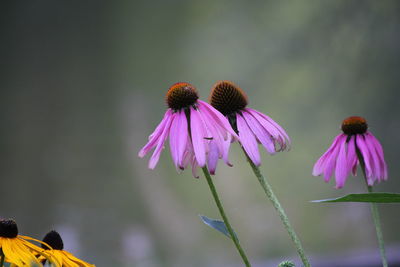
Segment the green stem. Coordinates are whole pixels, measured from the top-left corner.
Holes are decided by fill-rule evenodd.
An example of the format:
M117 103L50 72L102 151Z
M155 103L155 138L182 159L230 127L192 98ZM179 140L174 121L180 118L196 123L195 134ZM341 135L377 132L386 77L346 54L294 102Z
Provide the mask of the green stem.
M3 267L4 265L5 256L1 248L0 249L0 267Z
M377 205L377 203L370 203L371 207L371 211L373 219L375 226L381 256L383 266L386 267L388 266L385 250L383 237L382 230L381 226L379 213ZM371 193L373 192L372 186L368 186L368 192Z
M375 227L376 232L380 251L381 258L383 267L387 267L388 265L385 250L383 236L380 220L380 217L378 209L377 203L370 203L370 206L373 220ZM368 183L365 168L365 163L361 153L357 147L356 151L365 180L368 190L369 194L373 192L373 187L368 185Z
M233 230L225 213L217 192L207 167L203 167L202 169L205 176L211 192L213 196L215 202L217 206L221 216L227 228L231 238L233 241L245 265L245 266L249 267L251 266L244 251L241 246L238 239Z
M246 154L249 163L252 168L254 173L258 179L268 198L269 198L277 212L278 212L281 219L294 244L299 255L305 267L311 266L305 254L300 241L291 225L287 216L285 212L277 198L272 190L272 188L265 178L261 173L259 169L251 160Z

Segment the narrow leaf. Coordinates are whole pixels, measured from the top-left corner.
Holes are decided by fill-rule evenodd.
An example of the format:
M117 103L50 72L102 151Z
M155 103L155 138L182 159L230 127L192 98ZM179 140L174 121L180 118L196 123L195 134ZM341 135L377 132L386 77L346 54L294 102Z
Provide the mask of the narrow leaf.
M223 221L209 218L203 215L199 215L203 222L207 225L222 233L226 236L230 238L232 238L231 237L227 228L224 222ZM234 232L235 236L237 235Z
M351 194L344 196L336 198L324 199L320 200L316 200L310 201L316 203L337 202L363 202L384 203L400 203L400 194L396 193L365 193L361 194Z

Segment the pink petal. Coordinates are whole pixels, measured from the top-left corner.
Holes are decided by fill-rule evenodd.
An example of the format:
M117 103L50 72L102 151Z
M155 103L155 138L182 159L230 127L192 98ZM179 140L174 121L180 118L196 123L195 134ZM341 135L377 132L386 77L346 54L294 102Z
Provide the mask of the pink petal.
M372 163L373 169L372 168L373 174L374 178L375 177L380 181L382 177L382 173L380 159L378 154L375 148L375 145L372 139L371 135L365 134L364 136L366 145L369 151L369 153L372 159Z
M166 139L168 136L169 129L173 118L175 118L175 114L171 114L173 115L168 116L163 130L158 140L158 142L156 148L151 157L149 163L149 167L150 169L154 169L154 168L158 162L161 152L164 148L164 144Z
M186 149L184 153L183 160L183 166L185 170L187 168L190 163L192 167L192 174L195 178L199 178L198 174L197 173L197 169L198 165L196 161L196 158L194 154L192 143L189 136L188 135L187 141L187 145Z
M164 129L166 124L170 117L172 113L172 109L168 109L165 114L163 119L162 120L156 128L154 132L149 136L149 142L139 151L138 156L142 158L143 157L156 145Z
M186 149L188 136L187 119L185 114L182 110L176 113L176 118L172 122L170 130L170 148L172 157L176 167L180 169L184 169L183 159L184 153Z
M324 168L324 178L325 182L328 182L330 179L332 175L336 165L337 155L338 157L339 150L342 144L345 143L347 137L345 137L347 136L343 134L339 137L338 141L333 149L332 153L330 154L326 160L326 162Z
M238 139L239 138L232 128L228 121L226 117L225 117L217 110L207 103L203 101L199 100L197 100L198 104L200 110L204 111L205 110L212 116L217 123L219 125L222 127L234 137Z
M180 121L180 125L178 126L180 130L180 140L178 148L178 164L180 168L183 168L184 154L187 148L189 136L188 131L188 124L186 115L183 111L179 116Z
M232 140L232 136L229 132L227 140L224 141L224 146L223 153L222 157L224 161L227 165L231 167L234 166L230 163L229 158L229 153L230 145L233 139Z
M350 169L348 169L348 165L346 153L346 142L342 142L340 146L340 148L337 159L336 164L335 176L336 178L336 188L338 189L343 187L346 179L349 173Z
M204 123L201 118L198 111L196 110L192 107L190 107L191 134L193 147L197 162L200 167L204 167L206 163L206 158L205 141L204 137L206 137L206 130L204 127Z
M200 109L200 106L199 109L199 113L202 118L202 120L204 123L210 134L210 136L218 147L218 150L220 153L219 157L220 155L221 157L224 150L224 144L223 146L224 141L227 137L228 132L218 124L218 121L215 121L214 118L210 112L205 108Z
M281 135L287 140L287 144L290 146L291 141L285 130L277 123L271 118L268 116L256 110L248 108L244 109L248 111L252 114L256 113L262 117L271 124L279 131L280 135Z
M219 158L219 151L215 141L211 141L209 144L208 163L208 168L210 172L210 174L214 175L216 170L217 165Z
M198 178L199 178L199 176L197 172L197 167L199 166L195 156L193 156L191 162L192 169L192 173L193 177Z
M318 176L322 174L324 171L326 164L328 158L329 158L336 147L340 139L343 134L339 134L341 135L336 136L330 147L328 149L317 161L314 166L313 169L312 175L314 176Z
M380 177L384 179L385 180L387 180L388 176L387 167L387 165L384 159L384 154L383 149L380 143L372 133L368 132L367 131L367 135L370 137L370 141L373 143L374 147L379 159L381 168L381 173Z
M357 176L357 166L359 163L357 159L356 162L353 166L352 168L352 172L353 176Z
M184 169L188 168L187 167L194 157L194 155L192 143L189 136L187 138L187 146L183 155L182 164Z
M260 166L261 163L260 156L258 148L258 144L256 139L253 133L248 126L246 122L241 115L237 114L237 123L239 134L240 142L249 157L253 162L256 166Z
M351 136L351 137L347 145L347 151L348 149L347 156L347 161L348 165L347 167L349 171L353 171L353 175L356 175L354 174L357 168L357 164L358 164L356 152L355 145L355 136Z
M275 148L273 140L271 140L271 136L255 118L249 113L243 110L242 114L248 125L254 134L263 146L264 146L268 153L273 154L275 154Z
M170 150L172 158L174 162L176 167L178 166L178 152L179 134L178 127L179 119L179 115L180 114L176 113L172 115L174 117L171 124L169 135Z
M363 136L358 134L356 140L357 147L358 147L361 153L365 164L366 174L368 180L373 179L373 175L371 163L371 159L370 154L368 148L366 144Z

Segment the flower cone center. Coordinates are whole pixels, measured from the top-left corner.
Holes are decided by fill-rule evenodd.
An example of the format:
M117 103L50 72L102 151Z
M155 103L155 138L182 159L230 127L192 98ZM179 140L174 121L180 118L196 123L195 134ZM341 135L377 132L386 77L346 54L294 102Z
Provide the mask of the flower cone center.
M50 247L56 250L62 250L63 248L63 242L61 237L58 232L54 231L49 231L51 232L47 233L45 237L43 238L43 242L47 243ZM46 249L50 249L48 247L43 244L41 244L42 248Z
M243 90L230 81L221 81L216 83L212 89L211 94L209 100L211 105L219 111L225 116L239 111L246 107L247 103L248 103L246 94L243 91Z
M0 220L0 237L13 238L17 237L18 233L18 229L17 225L14 220L8 219L4 219Z
M346 118L343 122L341 127L343 132L348 135L360 134L364 134L367 130L368 129L368 125L365 119L361 117L355 116L351 116L353 117Z
M192 105L197 101L198 97L197 91L195 87L188 83L182 82L178 83L176 83L170 87L167 93L166 98L167 103L169 108L173 109L174 110L180 110L180 109L188 107Z

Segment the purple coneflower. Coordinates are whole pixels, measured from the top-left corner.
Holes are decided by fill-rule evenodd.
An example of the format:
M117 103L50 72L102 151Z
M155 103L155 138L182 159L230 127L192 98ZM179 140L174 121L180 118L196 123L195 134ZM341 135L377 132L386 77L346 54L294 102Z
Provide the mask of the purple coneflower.
M149 141L139 152L139 157L144 157L151 149L155 147L153 154L150 159L148 167L152 169L156 166L168 135L170 136L170 149L173 160L178 171L186 168L189 163L191 163L193 176L197 177L197 167L201 167L215 202L229 234L233 242L245 265L249 267L250 264L245 253L240 244L239 240L230 224L218 195L210 174L214 174L217 164L219 158L223 158L228 165L231 165L228 160L228 152L231 141L239 138L225 117L210 105L198 99L198 95L196 90L191 84L182 82L172 85L169 89L166 96L168 108L161 122L150 136Z
M261 163L260 154L258 148L258 144L262 144L270 154L287 149L290 145L290 139L283 128L280 126L268 116L253 109L246 108L248 102L246 94L240 88L230 81L218 81L211 90L210 101L211 105L221 112L225 116L227 117L234 130L238 133L240 143L248 159L248 161L254 173L267 196L279 214L284 226L292 240L302 261L304 266L309 267L310 264L305 254L300 241L292 226L290 224L289 220L278 199L275 195L271 187L265 178L261 173L259 167Z
M336 180L336 188L338 189L343 187L347 178L351 172L356 176L357 167L360 162L360 156L365 165L365 174L368 185L371 186L377 181L387 180L387 167L384 159L384 155L382 147L378 140L367 130L368 126L366 120L361 117L353 116L344 120L341 127L343 133L337 136L330 147L319 159L314 166L313 171L314 176L324 175L324 180L328 183L334 171Z
M191 163L193 175L197 177L196 170L198 166L202 168L207 165L211 174L215 173L218 159L222 157L229 166L228 155L228 151L231 138L237 139L238 137L231 127L227 119L211 106L205 102L198 99L198 95L195 87L188 83L181 82L173 84L169 89L166 96L166 101L169 107L166 112L163 119L149 138L149 142L140 150L139 157L144 157L151 149L156 147L149 161L149 168L153 169L156 165L158 161L165 142L169 135L171 155L177 170L183 170Z
M227 117L234 130L238 133L242 146L249 157L256 166L260 166L261 162L258 146L259 143L264 146L268 153L273 154L276 152L286 150L290 145L290 139L283 128L268 116L258 111L246 107L248 103L247 97L243 90L230 81L219 81L213 86L209 100L211 105Z

